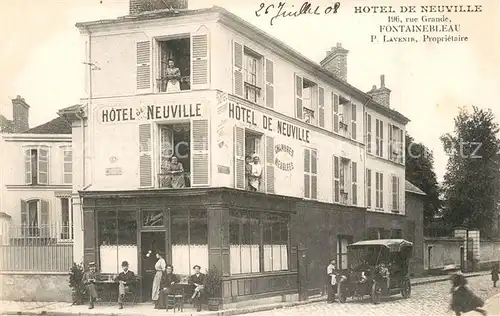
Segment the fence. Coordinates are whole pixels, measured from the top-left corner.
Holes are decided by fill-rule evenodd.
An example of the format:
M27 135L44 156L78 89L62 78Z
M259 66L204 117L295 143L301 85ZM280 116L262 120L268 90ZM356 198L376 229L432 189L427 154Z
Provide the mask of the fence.
M73 262L73 227L69 225L56 225L30 225L10 226L8 238L4 238L3 243L0 247L0 271L20 271L43 272L68 272Z

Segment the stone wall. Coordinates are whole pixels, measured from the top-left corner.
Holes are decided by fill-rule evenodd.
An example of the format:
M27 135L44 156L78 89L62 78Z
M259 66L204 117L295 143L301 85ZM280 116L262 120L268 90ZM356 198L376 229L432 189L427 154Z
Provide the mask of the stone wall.
M480 245L480 269L491 269L495 263L496 264L500 263L500 240L495 240L491 241L481 240Z
M462 238L444 237L438 238L430 237L426 237L424 244L424 264L425 268L428 272L450 268L454 267L454 269L460 269L462 261L461 258L461 248L465 250L465 240Z
M69 275L68 273L49 273L10 273L0 272L0 300L33 301L49 301L72 302L71 295L71 291L68 285Z

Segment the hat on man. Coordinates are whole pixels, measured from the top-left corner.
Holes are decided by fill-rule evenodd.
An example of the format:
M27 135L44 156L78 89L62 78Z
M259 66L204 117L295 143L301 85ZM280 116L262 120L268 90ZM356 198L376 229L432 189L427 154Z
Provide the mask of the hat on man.
M90 262L88 263L89 267L91 266L95 266L96 265L95 262Z
M123 267L128 267L129 265L130 264L126 261L123 261L121 265Z
M200 269L202 268L198 265L195 265L194 264L193 269L197 269L196 268Z

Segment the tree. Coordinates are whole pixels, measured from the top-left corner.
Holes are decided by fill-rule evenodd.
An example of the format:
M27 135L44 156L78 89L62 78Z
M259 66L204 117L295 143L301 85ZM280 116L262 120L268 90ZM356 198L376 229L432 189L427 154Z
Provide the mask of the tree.
M454 120L455 124L454 132L443 135L441 139L445 150L449 156L443 185L444 195L447 205L444 215L446 221L456 226L479 229L484 237L492 237L494 231L497 227L498 211L500 188L500 161L498 153L500 142L497 136L499 128L491 109L480 109L474 106L471 113L466 108L461 108L459 113Z
M441 203L439 197L439 189L436 175L434 171L434 160L432 152L422 143L417 143L407 132L405 142L406 150L405 175L406 179L426 193L426 197L423 197L424 203L424 224L427 225L439 211L441 207Z

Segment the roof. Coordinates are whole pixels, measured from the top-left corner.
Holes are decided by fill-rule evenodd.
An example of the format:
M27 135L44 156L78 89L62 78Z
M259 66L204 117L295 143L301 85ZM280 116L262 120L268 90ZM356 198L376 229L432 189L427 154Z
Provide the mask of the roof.
M28 134L72 134L72 128L70 124L62 117L57 117L57 118L23 132L23 133Z
M74 113L76 111L81 110L79 109L83 106L79 104L74 104L76 105L69 106L65 108L59 110L58 113L59 115L67 113Z
M413 243L403 239L379 239L375 240L369 240L361 241L348 245L348 247L357 247L376 246L376 247L380 246L385 247L389 249L393 252L395 251L399 251L404 247L412 247Z
M8 214L4 212L0 212L0 218L10 218L12 217Z
M166 9L147 12L110 19L87 22L76 23L76 27L83 32L89 32L89 27L97 26L103 26L121 23L159 19L181 17L213 13L218 13L220 22L232 28L242 27L241 31L251 38L256 36L260 37L258 41L262 45L270 46L270 50L277 54L288 55L293 59L306 64L314 73L328 77L329 81L334 81L337 87L355 95L369 106L379 111L404 124L409 123L409 119L397 111L375 102L370 95L359 89L336 77L333 73L326 69L316 62L309 59L278 39L268 34L250 23L221 7L217 6L212 6L214 7L194 10L174 10Z
M406 192L410 192L419 195L426 195L426 193L424 192L416 186L409 181L407 180L405 180L405 190Z

